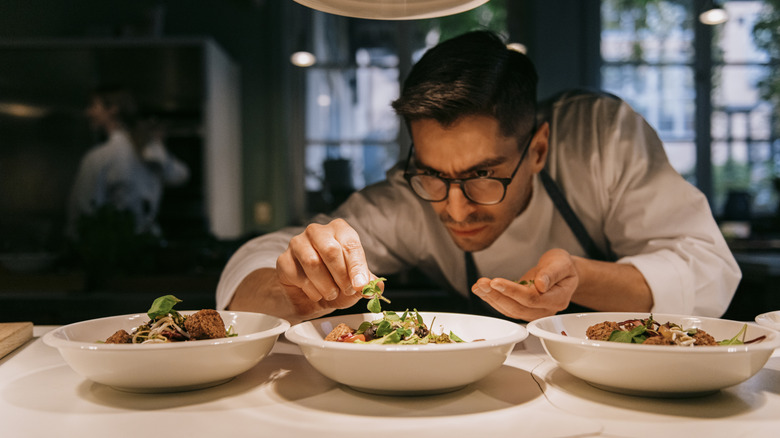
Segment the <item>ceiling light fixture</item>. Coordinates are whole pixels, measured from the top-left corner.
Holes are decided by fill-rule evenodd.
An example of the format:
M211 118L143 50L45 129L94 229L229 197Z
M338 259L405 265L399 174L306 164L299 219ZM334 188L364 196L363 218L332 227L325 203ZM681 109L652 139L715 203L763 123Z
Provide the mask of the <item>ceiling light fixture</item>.
M316 57L313 53L306 51L297 51L292 54L290 59L293 65L300 67L310 67L316 63Z
M699 20L704 24L709 25L715 25L724 23L729 19L728 14L719 2L713 1L707 1L703 10L699 16Z
M456 14L473 9L485 3L490 0L294 0L295 2L313 9L332 14L356 18L387 20L403 20L432 18Z

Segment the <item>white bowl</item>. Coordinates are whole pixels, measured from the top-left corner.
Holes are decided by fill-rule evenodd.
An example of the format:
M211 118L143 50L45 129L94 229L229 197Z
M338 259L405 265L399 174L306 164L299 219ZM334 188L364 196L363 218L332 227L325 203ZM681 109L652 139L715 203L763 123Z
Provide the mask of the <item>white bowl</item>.
M759 324L763 326L771 328L775 330L780 330L780 311L774 311L770 312L764 313L755 317L755 321Z
M623 321L636 318L645 319L650 314L632 313L584 313L557 315L536 320L527 325L529 332L540 338L548 354L562 369L594 386L607 390L626 394L665 397L680 397L707 394L742 382L750 378L762 368L780 342L780 333L749 322L745 339L767 336L762 342L744 345L687 347L633 344L605 341L588 340L584 334L589 326L605 321ZM733 338L746 323L714 318L669 314L652 314L653 318L661 323L674 322L686 328L692 327L690 317L698 320L697 327L709 333L718 341Z
M47 333L42 340L48 345L57 348L67 364L77 373L90 380L122 390L134 392L170 392L191 390L213 386L223 383L252 368L269 353L278 338L290 325L287 321L269 315L247 312L219 311L227 328L232 325L238 336L217 339L155 344L110 344L100 343L121 328L129 332L150 319L145 313L95 319L63 326ZM192 314L196 311L180 311L181 314Z
M382 315L370 313L327 317L294 325L286 333L287 339L297 344L310 364L326 377L360 391L378 394L395 395L417 395L441 393L457 390L481 379L500 368L516 344L528 336L527 330L519 324L495 318L464 314L419 312L425 323L435 333L452 331L466 342L449 344L404 345L390 344L360 344L325 341L324 337L337 325L343 322L356 329L361 322L379 319ZM476 339L484 339L484 341L469 342Z

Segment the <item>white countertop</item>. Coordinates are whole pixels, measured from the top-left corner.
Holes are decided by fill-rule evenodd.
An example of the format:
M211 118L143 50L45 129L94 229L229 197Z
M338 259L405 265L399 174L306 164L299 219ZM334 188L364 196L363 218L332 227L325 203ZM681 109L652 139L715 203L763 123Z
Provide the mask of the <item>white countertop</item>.
M780 351L776 351L765 367L750 380L708 396L683 399L659 399L619 395L597 389L559 369L543 350L537 338L531 337L519 345L499 370L479 382L449 394L418 397L394 397L363 394L334 383L310 367L295 345L280 339L271 354L251 370L222 385L204 390L169 394L138 394L121 392L83 379L68 367L55 349L45 345L39 337L54 327L35 326L35 338L0 361L0 434L4 437L195 437L331 437L412 436L421 438L606 436L613 437L775 437L780 429ZM154 363L149 368L138 372L154 372Z

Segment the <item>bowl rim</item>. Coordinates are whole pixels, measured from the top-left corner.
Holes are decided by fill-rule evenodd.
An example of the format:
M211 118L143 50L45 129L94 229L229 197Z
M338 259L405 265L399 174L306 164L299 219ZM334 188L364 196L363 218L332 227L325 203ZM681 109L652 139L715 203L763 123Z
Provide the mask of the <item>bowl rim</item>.
M418 312L421 316L430 315L464 316L476 319L486 319L499 322L512 329L509 333L496 338L461 343L441 344L361 344L327 341L323 339L314 339L304 336L299 332L305 325L327 320L342 318L375 316L378 320L381 314L374 313L361 313L330 316L309 320L293 325L285 331L285 337L290 341L302 347L316 348L326 350L366 351L371 352L390 351L402 353L420 352L427 353L455 350L467 350L471 351L492 348L509 344L515 344L523 341L529 336L529 332L522 324L507 320L488 316L449 312L423 312Z
M767 312L759 314L754 318L755 322L762 326L776 331L780 331L780 310L776 310L774 311ZM778 318L771 318L775 316Z
M209 345L221 345L241 343L280 335L290 327L290 323L284 319L263 313L226 310L217 310L222 315L235 315L239 317L263 317L272 319L276 324L272 327L262 331L225 338L198 340L182 342L142 344L112 344L100 343L98 339L94 342L67 340L60 336L64 331L80 325L93 324L110 320L125 320L131 318L144 318L148 320L146 313L135 313L98 318L76 322L59 327L44 334L43 342L48 345L59 349L63 348L102 351L118 351L157 350L162 349L167 350L176 349L197 348ZM184 314L193 314L199 310L179 310L178 312Z
M750 321L738 321L719 318L690 315L662 313L654 313L654 315L672 321L676 318L697 318L703 320L711 320L724 321L737 324L745 324L767 332L768 338L761 342L752 344L712 346L705 348L683 348L671 345L647 345L595 340L590 340L583 337L568 336L546 330L541 327L543 323L552 320L566 318L570 319L591 316L604 316L604 321L611 320L609 316L622 315L635 315L642 314L642 312L582 312L584 313L561 314L553 315L532 321L527 326L529 333L539 338L543 341L551 341L580 346L590 346L605 349L624 350L629 349L637 351L654 352L662 351L667 352L680 352L686 354L715 354L745 352L760 350L773 350L780 345L780 332ZM650 311L644 314L649 316ZM629 318L616 318L624 320Z

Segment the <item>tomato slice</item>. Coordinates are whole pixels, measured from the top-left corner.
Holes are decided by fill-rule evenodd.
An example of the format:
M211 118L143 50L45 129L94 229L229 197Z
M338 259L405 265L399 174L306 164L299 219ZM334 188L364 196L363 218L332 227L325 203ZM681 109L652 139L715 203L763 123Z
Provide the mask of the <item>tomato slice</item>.
M342 342L351 343L355 343L353 342L360 341L365 342L365 336L362 334L359 334L355 335L349 336L343 339Z

